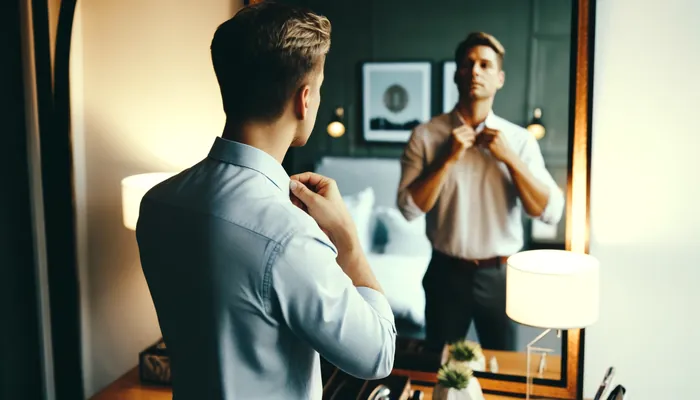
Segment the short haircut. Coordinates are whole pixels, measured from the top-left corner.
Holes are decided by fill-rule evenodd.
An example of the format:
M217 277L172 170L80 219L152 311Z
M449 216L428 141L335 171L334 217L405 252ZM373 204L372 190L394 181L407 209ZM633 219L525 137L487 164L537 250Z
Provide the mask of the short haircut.
M320 66L330 48L331 25L328 19L305 9L267 1L242 8L234 17L221 24L217 29L211 43L211 54L213 66L220 88L224 109L228 117L241 122L253 121L272 122L281 116L286 105L310 73Z
M505 50L502 44L493 36L484 32L472 32L459 44L455 52L455 61L458 67L460 66L469 50L477 46L486 46L491 48L497 53L499 68L502 69L505 54Z

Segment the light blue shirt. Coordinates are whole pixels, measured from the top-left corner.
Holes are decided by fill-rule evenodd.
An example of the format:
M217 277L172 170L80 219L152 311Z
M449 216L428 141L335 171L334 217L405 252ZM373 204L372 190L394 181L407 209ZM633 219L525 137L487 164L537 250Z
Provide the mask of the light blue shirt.
M289 198L289 177L279 163L265 152L240 143L217 138L207 158L150 190L143 199L136 231L142 266L156 309L161 329L171 360L174 400L197 399L321 399L322 389L319 354L349 374L366 379L382 378L388 375L393 367L396 333L392 311L385 297L373 289L355 286L336 263L336 249L312 218L292 204Z

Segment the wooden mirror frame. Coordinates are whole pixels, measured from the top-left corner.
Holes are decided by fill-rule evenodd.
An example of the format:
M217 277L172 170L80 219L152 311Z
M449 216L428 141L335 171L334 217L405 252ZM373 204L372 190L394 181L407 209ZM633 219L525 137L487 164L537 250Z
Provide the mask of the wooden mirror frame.
M593 66L596 0L572 0L574 5L572 19L572 45L570 83L570 108L569 151L568 158L570 166L567 179L566 226L566 249L574 252L589 253L589 201L592 101ZM564 331L562 337L562 375L560 380L533 379L532 395L561 399L579 399L583 397L584 355L585 329ZM526 391L526 376L506 375L474 372L484 392L508 395L523 395ZM411 373L423 383L436 383L436 373ZM244 5L260 3L265 0L244 0Z

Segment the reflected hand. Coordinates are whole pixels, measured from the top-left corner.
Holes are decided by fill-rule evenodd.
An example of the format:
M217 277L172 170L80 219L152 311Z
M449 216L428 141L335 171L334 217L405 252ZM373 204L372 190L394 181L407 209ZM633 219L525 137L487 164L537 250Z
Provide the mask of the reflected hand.
M504 134L499 130L486 127L479 136L478 142L488 148L493 156L498 160L502 162L506 162L512 158L514 154L511 148L508 144Z
M447 158L447 162L453 162L462 157L466 150L473 146L476 137L476 133L472 127L466 124L465 123L452 131L449 141L450 143L450 149Z

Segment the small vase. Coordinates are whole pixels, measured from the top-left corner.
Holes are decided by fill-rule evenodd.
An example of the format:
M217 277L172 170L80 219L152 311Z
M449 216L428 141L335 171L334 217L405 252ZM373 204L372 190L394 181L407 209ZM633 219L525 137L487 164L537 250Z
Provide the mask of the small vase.
M476 378L471 378L467 387L461 390L453 388L444 387L439 383L434 387L432 399L434 400L485 400L483 394L482 390L478 381Z
M474 371L478 371L483 372L486 370L486 360L484 355L480 355L477 359L470 361L467 363L468 367Z

